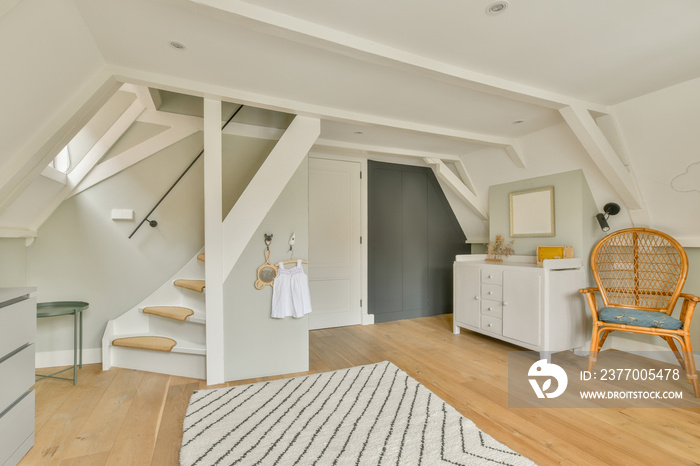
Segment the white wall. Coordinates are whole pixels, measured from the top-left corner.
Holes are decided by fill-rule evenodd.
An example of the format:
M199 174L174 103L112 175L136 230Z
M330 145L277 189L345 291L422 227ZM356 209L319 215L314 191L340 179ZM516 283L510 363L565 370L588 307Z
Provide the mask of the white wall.
M0 287L22 287L26 286L27 279L26 274L26 255L25 240L22 238L16 239L4 238L0 238Z
M38 301L79 300L90 302L90 309L84 313L84 348L100 348L104 324L132 307L161 285L203 246L203 178L201 160L192 168L151 217L160 223L155 229L145 225L129 240L129 234L202 148L201 133L197 133L62 203L40 229L34 244L27 248L28 285L38 287ZM63 350L72 348L72 322L69 318L41 319L38 323L37 351ZM135 221L115 221L110 218L114 208L135 210Z
M619 198L567 125L562 123L522 137L518 142L527 168L516 168L504 150L497 148L487 148L461 157L471 177L478 194L489 205L489 186L576 170L582 170L594 203L601 211L604 203L615 202L622 204ZM623 209L621 213L610 220L611 228L617 229L631 226L631 220L627 211ZM494 237L495 233L490 231L490 236ZM591 222L596 222L592 217Z
M258 291L254 286L257 268L264 263L264 233L273 234L270 259L273 263L290 258L288 241L292 233L296 233L295 258L308 259L308 157L299 167L251 239L224 285L225 376L225 380L237 380L275 374L295 372L308 370L308 318L271 319L272 288L268 287Z
M70 0L23 0L0 18L0 58L2 62L2 71L0 75L0 109L0 140L3 146L0 156L0 169L21 150L81 88L85 82L97 73L105 63L81 15Z
M700 246L700 215L696 214L700 206L700 101L700 78L633 99L617 105L613 109L640 190L647 207L651 223L650 227L662 230L678 239L691 238L695 240L695 246Z
M593 245L592 236L595 232L593 225L596 206L590 201L591 195L582 170L576 170L567 172L522 180L492 186L489 192L490 233L490 239L494 240L497 233L506 237L506 242L510 241L510 216L509 193L550 186L554 186L555 228L555 237L514 238L515 253L522 255L536 255L537 246L574 246L574 256L587 260L590 249ZM598 227L598 238L603 236Z
M685 244L700 245L700 144L700 105L700 79L695 79L648 94L616 105L613 110L618 128L650 218L650 227L666 232ZM657 337L645 335L617 334L611 337L611 347L628 350L658 347L666 350L667 344ZM685 247L689 257L689 273L684 292L700 295L700 247ZM691 329L692 340L696 351L700 348L700 318L696 314ZM678 317L678 308L674 316ZM615 229L612 218L611 225Z

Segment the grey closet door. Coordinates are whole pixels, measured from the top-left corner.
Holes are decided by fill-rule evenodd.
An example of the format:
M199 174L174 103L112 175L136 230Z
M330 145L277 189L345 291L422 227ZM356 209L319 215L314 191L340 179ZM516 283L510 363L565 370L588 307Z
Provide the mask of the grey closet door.
M368 252L369 256L368 281L369 312L374 314L375 322L380 322L448 313L452 311L452 264L455 255L469 253L469 247L464 243L465 237L432 171L427 168L382 163L370 161L368 165L368 202L369 206L368 239Z

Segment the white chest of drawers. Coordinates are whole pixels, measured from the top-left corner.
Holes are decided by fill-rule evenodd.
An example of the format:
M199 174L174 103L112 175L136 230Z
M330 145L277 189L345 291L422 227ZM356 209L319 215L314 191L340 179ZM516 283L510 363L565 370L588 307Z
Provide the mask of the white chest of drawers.
M35 355L36 315L36 299L29 296L36 289L32 288L0 288L0 466L15 466L34 444L35 406L34 389Z
M543 267L537 267L534 257L519 256L502 263L487 263L482 255L462 255L454 263L454 312L453 329L455 334L460 333L460 327L506 341L531 350L548 353L583 347L585 343L586 314L583 301L577 290L586 286L585 272L580 259L566 259L545 261Z

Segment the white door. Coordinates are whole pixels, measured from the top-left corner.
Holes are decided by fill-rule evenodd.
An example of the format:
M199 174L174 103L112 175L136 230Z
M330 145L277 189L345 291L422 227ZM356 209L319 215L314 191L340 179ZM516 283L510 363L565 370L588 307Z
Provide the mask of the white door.
M327 159L309 158L309 284L313 311L309 316L309 329L315 329L361 324L361 309L360 305L361 293L361 218L360 163Z

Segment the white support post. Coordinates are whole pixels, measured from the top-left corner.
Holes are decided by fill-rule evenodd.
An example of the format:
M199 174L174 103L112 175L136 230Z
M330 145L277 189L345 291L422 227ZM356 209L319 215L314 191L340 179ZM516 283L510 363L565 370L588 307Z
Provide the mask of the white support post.
M223 271L222 200L222 164L221 101L204 98L204 204L206 263L205 261L206 283L206 344L207 354L206 361L208 385L224 383L224 375L223 289L224 276Z

